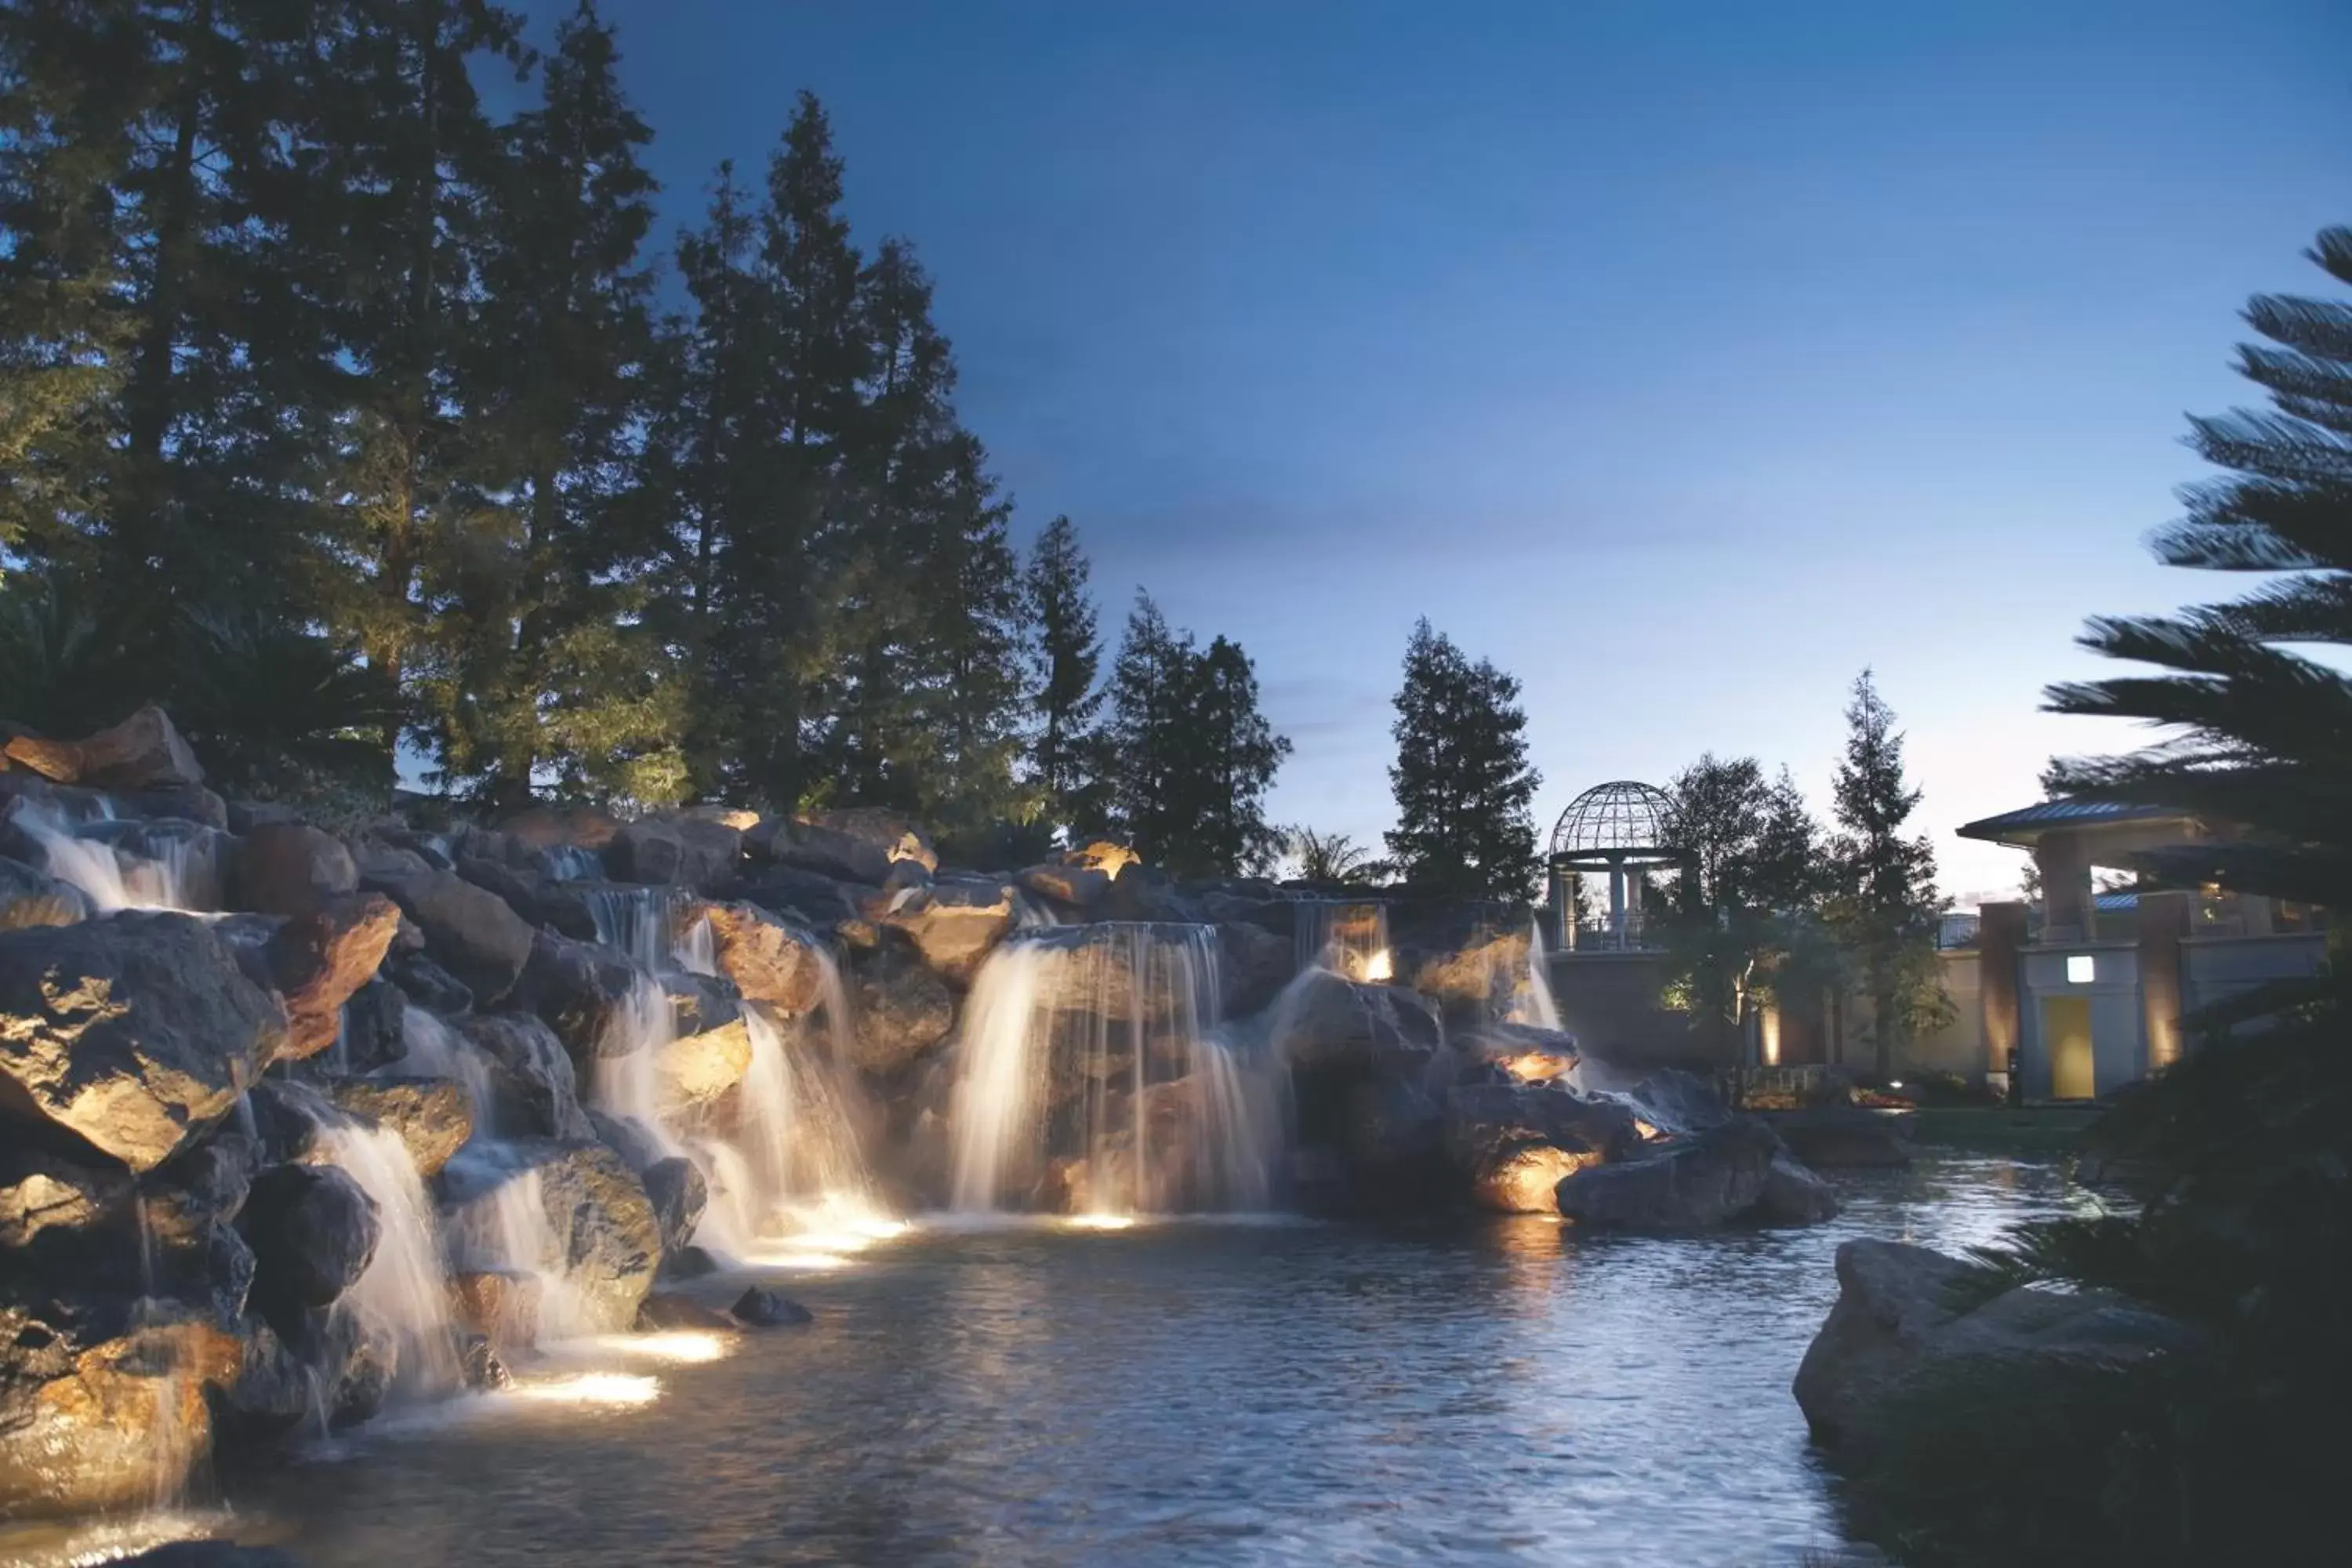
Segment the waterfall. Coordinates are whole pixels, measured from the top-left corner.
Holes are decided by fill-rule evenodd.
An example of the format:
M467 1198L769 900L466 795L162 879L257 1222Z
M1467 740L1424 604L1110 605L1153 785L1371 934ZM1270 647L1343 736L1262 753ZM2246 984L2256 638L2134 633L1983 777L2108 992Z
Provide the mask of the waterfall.
M141 855L119 847L103 837L79 832L64 814L49 804L21 798L6 812L6 819L35 843L46 873L79 889L100 914L124 910L204 910L217 901L218 875L210 837L164 838L156 856ZM97 823L112 823L110 811Z
M1537 919L1530 926L1527 954L1528 973L1515 990L1507 1016L1509 1022L1532 1026L1557 1032L1561 1026L1556 1000L1550 983L1548 958L1541 933L1542 920Z
M951 1201L961 1210L1041 1207L1102 1214L1262 1208L1270 1201L1278 1121L1276 1074L1265 1059L1245 1060L1219 1035L1221 992L1214 930L1204 926L1113 922L1018 935L992 953L976 979L961 1027L952 1117Z
M442 1078L457 1081L468 1096L473 1115L474 1140L485 1140L495 1129L495 1093L492 1065L487 1056L439 1017L418 1006L406 1007L402 1017L404 1056L388 1069L400 1074Z
M605 872L602 856L596 851L573 846L560 845L547 847L540 852L541 864L546 875L552 880L562 881L603 879Z
M622 886L590 889L584 894L600 943L623 951L644 970L657 972L677 966L676 924L681 896L672 888Z
M1315 899L1297 900L1293 912L1297 968L1326 968L1357 982L1387 983L1392 974L1387 905L1377 902Z
M634 1125L667 1155L684 1152L667 1127L661 1113L658 1068L662 1051L677 1039L675 1019L667 994L652 975L641 970L635 977L627 999L609 1018L590 1075L589 1100L598 1110Z
M344 1171L376 1204L381 1236L373 1258L342 1299L393 1331L398 1340L398 1383L412 1393L443 1393L457 1387L461 1380L460 1361L435 1209L404 1142L394 1131L347 1122L320 1129L319 1157Z
M547 1215L539 1169L516 1169L508 1145L478 1142L469 1144L452 1159L450 1169L466 1187L480 1187L483 1196L460 1207L450 1248L463 1268L519 1274L535 1279L536 1317L529 1326L533 1345L585 1333L587 1321L569 1277L563 1242Z

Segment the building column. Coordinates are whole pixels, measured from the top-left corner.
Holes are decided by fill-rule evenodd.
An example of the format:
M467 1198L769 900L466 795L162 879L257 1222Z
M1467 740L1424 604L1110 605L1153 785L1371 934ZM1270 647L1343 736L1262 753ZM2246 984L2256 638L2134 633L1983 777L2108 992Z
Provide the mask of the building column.
M2144 1069L2153 1073L2173 1064L2181 1055L2182 967L2183 958L2181 943L2191 929L2193 895L2186 891L2142 892L2138 899L2138 963L2147 1055Z
M1623 865L1612 863L1610 868L1610 901L1612 944L1615 949L1623 950L1627 945L1627 874Z
M2019 953L2028 940L2028 906L2020 900L1980 904L1978 945L1979 959L1979 1000L1987 1072L2008 1072L2021 1041Z
M2045 907L2042 942L2053 945L2090 941L2095 937L2095 912L2092 890L2091 868L2081 836L2073 832L2051 832L2041 837L2032 849L2042 882Z

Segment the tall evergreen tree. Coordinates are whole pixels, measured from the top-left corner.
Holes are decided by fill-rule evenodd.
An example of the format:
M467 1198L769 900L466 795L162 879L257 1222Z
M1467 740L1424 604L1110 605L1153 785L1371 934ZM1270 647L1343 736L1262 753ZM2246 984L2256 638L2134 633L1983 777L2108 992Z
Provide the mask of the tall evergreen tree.
M1832 890L1825 907L1829 921L1873 1007L1870 1031L1878 1075L1888 1076L1897 1047L1949 1022L1953 1005L1941 985L1935 956L1935 936L1939 906L1932 847L1925 835L1906 836L1903 830L1921 796L1904 778L1903 735L1895 729L1895 716L1877 693L1870 670L1864 670L1855 680L1847 714L1849 735L1833 784L1837 833L1830 857Z
M1023 583L1027 617L1033 631L1031 685L1034 719L1031 769L1045 795L1046 814L1056 825L1069 829L1100 816L1091 778L1093 726L1104 698L1097 684L1102 651L1095 605L1089 593L1090 566L1067 516L1058 516L1047 524L1033 545Z
M1165 865L1170 848L1184 836L1181 800L1184 706L1195 652L1190 636L1171 630L1155 602L1139 589L1115 658L1108 690L1109 711L1103 738L1111 821L1147 861Z
M1463 896L1523 899L1529 895L1537 872L1536 832L1530 806L1541 776L1528 762L1518 681L1484 659L1473 665L1455 645L1423 618L1409 639L1392 731L1399 750L1390 773L1400 824L1385 836L1391 854L1412 883Z
M490 190L476 328L465 345L465 464L469 519L458 549L444 552L428 576L435 616L423 692L447 771L508 807L528 800L542 771L563 789L662 801L683 785L671 737L674 718L658 654L641 626L630 539L615 514L633 500L650 352L649 274L639 259L655 186L635 154L652 137L618 87L614 35L585 2L562 25L541 72L541 102L507 127L508 154Z
M1270 869L1283 848L1283 837L1265 818L1263 797L1280 764L1292 750L1291 742L1276 733L1258 708L1258 690L1254 667L1241 647L1220 635L1197 657L1189 674L1190 699L1180 754L1188 765L1182 773L1198 805L1187 813L1192 823L1184 843L1169 857L1172 868L1195 874L1261 874Z
M998 497L977 439L961 434L953 446L950 473L919 559L913 660L923 701L916 732L929 737L929 761L917 809L950 827L975 828L998 820L1025 820L1034 816L1034 799L1024 800L1015 779L1022 709L1020 581L1017 558L1008 537L1010 507Z

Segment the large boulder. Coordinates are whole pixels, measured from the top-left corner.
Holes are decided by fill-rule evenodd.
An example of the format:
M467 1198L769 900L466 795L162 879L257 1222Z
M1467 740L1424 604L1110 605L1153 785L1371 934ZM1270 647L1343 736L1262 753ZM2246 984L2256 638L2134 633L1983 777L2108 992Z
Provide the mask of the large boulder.
M205 921L181 913L136 913L60 927L35 928L0 934L0 1123L32 1121L64 1130L139 1172L151 1171L230 1113L238 1097L278 1052L288 1026L278 1001L243 974L235 955Z
M1718 1128L1654 1147L1641 1158L1582 1169L1561 1182L1556 1192L1559 1212L1582 1226L1656 1233L1680 1233L1712 1228L1747 1215L1764 1195L1772 1163L1782 1151L1769 1129L1751 1120L1742 1119Z
M887 889L877 899L881 907L869 910L877 924L905 933L927 965L958 986L969 985L986 956L1013 928L1016 914L1014 888L992 879L960 876L936 879L929 886Z
M203 770L163 710L149 703L120 723L74 742L20 735L7 742L4 753L12 762L58 783L112 791L133 791L161 785L198 785L203 782Z
M745 879L738 890L751 903L830 936L855 950L869 950L880 941L880 931L866 912L878 887L840 880L814 872L772 866Z
M1510 1146L1480 1160L1468 1173L1471 1201L1480 1208L1502 1214L1558 1214L1558 1191L1560 1182L1599 1163L1599 1156L1591 1152L1569 1150L1549 1144L1530 1142Z
M595 1136L580 1102L574 1061L552 1029L540 1018L527 1014L495 1013L467 1018L457 1027L465 1041L480 1054L488 1064L491 1129L498 1136L542 1136L580 1142Z
M339 839L315 827L289 822L257 825L247 833L234 859L229 887L230 900L239 909L291 917L311 914L357 890L360 872L347 847Z
M451 872L384 856L371 856L360 866L362 887L388 895L423 932L428 954L467 985L478 1003L494 1005L514 988L532 953L534 930L502 900Z
M784 921L749 902L706 902L695 907L690 914L708 922L712 934L715 959L719 972L732 981L742 997L789 1014L804 1013L818 1002L823 980L824 951L808 929Z
M1391 1076L1419 1070L1431 1062L1444 1043L1443 1026L1430 1001L1402 987L1352 982L1328 971L1311 970L1301 973L1277 998L1268 1017L1271 1043L1296 1071L1346 1068Z
M1275 1000L1297 973L1296 952L1292 940L1253 922L1231 922L1217 927L1222 960L1220 970L1223 984L1223 1007L1226 1017L1238 1017L1257 1013Z
M341 1110L394 1131L406 1148L420 1178L436 1175L475 1133L472 1100L463 1085L447 1079L420 1075L346 1079L332 1084L328 1096Z
M666 1115L686 1114L717 1100L743 1079L751 1063L752 1047L746 1023L739 1017L712 1029L676 1037L661 1047L655 1060L659 1105Z
M1446 1094L1444 1135L1448 1156L1466 1171L1514 1147L1539 1143L1590 1156L1585 1164L1626 1159L1641 1146L1632 1110L1604 1100L1589 1099L1559 1087L1507 1083L1457 1086Z
M1564 1032L1503 1021L1486 1023L1456 1037L1454 1043L1467 1060L1496 1068L1521 1083L1543 1083L1569 1079L1576 1071L1581 1057L1575 1037Z
M1818 1169L1885 1169L1908 1167L1916 1152L1905 1134L1909 1122L1909 1115L1850 1105L1828 1105L1770 1117L1771 1124L1792 1152L1807 1165Z
M1748 1217L1756 1224L1773 1226L1801 1226L1825 1222L1840 1213L1840 1205L1832 1185L1786 1151L1775 1153L1769 1164L1763 1191Z
M530 1180L546 1223L543 1258L518 1261L529 1268L566 1276L584 1332L618 1332L631 1328L664 1254L660 1224L642 1182L619 1153L603 1142L533 1139L470 1151L451 1164L442 1176L444 1212L459 1230L492 1235L499 1189L509 1183Z
M288 1031L279 1056L289 1059L304 1059L334 1046L340 1035L343 1005L375 974L391 946L400 922L399 908L381 894L352 894L287 919L268 940L263 956L288 1016Z
M511 1000L548 1023L576 1060L584 1061L600 1055L620 1031L619 1021L637 1000L642 973L615 950L541 931L534 939L525 971Z
M824 829L859 839L879 850L892 863L912 862L929 873L939 871L940 862L929 835L909 817L882 808L849 807L800 813L797 819L802 826Z
M941 978L894 942L860 959L851 973L854 1065L863 1072L879 1077L897 1073L944 1041L956 1025L956 999Z
M242 1360L242 1342L208 1310L173 1301L137 1304L127 1296L94 1300L13 1288L0 1277L0 1519L79 1515L152 1506L159 1489L175 1489L209 1451L213 1426L207 1392L236 1383Z
M540 870L519 868L504 861L469 853L457 858L455 869L459 878L499 898L531 925L551 928L577 940L595 940L599 934L591 906L576 884L551 879Z
M1914 1439L1922 1402L1963 1390L1979 1406L1994 1400L2013 1404L2019 1429L2031 1428L2064 1412L2046 1400L2054 1379L2148 1368L2197 1349L2197 1336L2177 1321L2105 1289L2062 1292L2021 1288L1995 1290L1979 1268L1924 1248L1879 1239L1856 1239L1841 1244L1835 1260L1840 1296L1800 1365L1792 1389L1816 1439L1833 1447L1870 1452Z
M1108 890L1111 877L1098 868L1083 866L1048 864L1030 867L1018 874L1017 880L1024 890L1070 910L1083 912L1096 909Z
M709 1193L705 1176L689 1160L674 1154L650 1163L640 1173L648 1200L653 1208L661 1237L664 1258L677 1256L691 1239L706 1210Z
M89 900L79 889L23 862L0 856L0 932L37 926L64 926L89 918L92 911Z
M1391 968L1397 980L1436 1000L1449 1017L1490 1018L1503 1015L1528 971L1531 926L1524 906L1403 900L1390 908Z
M0 1139L0 1248L22 1257L48 1240L76 1237L118 1220L129 1208L135 1193L131 1176L95 1160L75 1160L20 1138Z
M743 849L752 859L766 865L810 873L833 879L879 886L888 876L893 863L891 854L882 846L853 832L823 825L781 818L765 820L743 837Z
M380 973L411 1005L443 1018L459 1018L473 1011L474 998L471 989L419 949L404 951L398 937Z
M515 842L538 852L562 847L601 852L608 847L622 828L619 820L597 808L582 805L537 805L500 821L497 830Z
M684 887L708 894L722 894L733 884L745 835L734 826L689 816L665 815L639 819L620 827L604 850L604 859L615 879L636 883Z
M383 1233L375 1201L343 1170L329 1164L287 1163L271 1167L255 1177L236 1223L252 1249L257 1264L253 1300L282 1334L299 1322L305 1310L330 1306L361 1277L373 1258Z

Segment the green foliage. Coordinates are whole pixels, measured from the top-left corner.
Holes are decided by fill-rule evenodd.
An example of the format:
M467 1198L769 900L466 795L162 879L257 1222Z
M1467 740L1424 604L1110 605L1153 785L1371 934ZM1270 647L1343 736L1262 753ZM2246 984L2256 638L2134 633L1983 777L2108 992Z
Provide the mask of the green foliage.
M1117 656L1108 691L1111 711L1102 740L1111 823L1148 862L1184 876L1219 876L1265 870L1280 851L1281 835L1264 819L1263 796L1291 742L1274 732L1258 710L1255 669L1239 646L1220 636L1200 649L1190 633L1172 631L1150 597L1139 593Z
M79 579L68 574L17 572L0 582L0 713L49 734L74 735L91 728L89 715L125 713L146 699L140 683L148 673L161 668L150 642L128 640L134 627L100 615L100 605Z
M1654 925L1669 955L1665 988L1670 1005L1708 1019L1717 1028L1722 1053L1730 1056L1738 1030L1777 987L1818 991L1828 977L1817 973L1818 924L1813 907L1820 889L1819 830L1786 768L1769 783L1754 758L1717 760L1710 752L1682 771L1671 781L1664 837L1687 857L1663 916Z
M1023 582L1026 613L1035 630L1031 672L1034 721L1031 770L1045 796L1044 809L1050 821L1071 829L1096 825L1103 808L1093 775L1096 719L1105 694L1096 686L1102 653L1096 609L1087 592L1091 568L1067 516L1051 521L1034 543Z
M1286 847L1295 865L1295 874L1299 880L1353 888L1377 886L1391 879L1395 869L1391 862L1373 858L1369 849L1355 843L1346 833L1322 834L1303 826L1282 830Z
M1903 737L1867 669L1853 683L1846 750L1834 775L1835 815L1839 831L1831 843L1825 919L1873 1009L1868 1034L1875 1048L1877 1075L1887 1078L1898 1047L1948 1025L1955 1008L1942 987L1935 955L1935 932L1941 904L1935 885L1935 859L1928 838L1902 832L1921 796L1904 778Z
M1448 637L1433 631L1425 618L1417 623L1408 645L1392 731L1399 752L1389 772L1400 821L1386 836L1388 848L1407 881L1459 896L1520 900L1532 892L1538 871L1536 831L1530 807L1541 776L1527 761L1526 714L1518 705L1519 682L1484 659L1474 665Z

